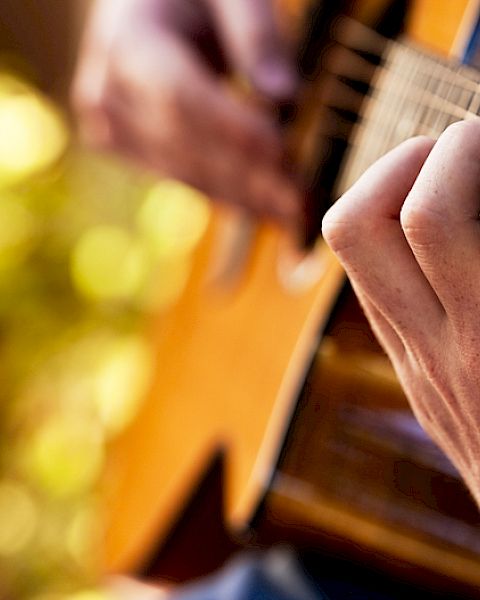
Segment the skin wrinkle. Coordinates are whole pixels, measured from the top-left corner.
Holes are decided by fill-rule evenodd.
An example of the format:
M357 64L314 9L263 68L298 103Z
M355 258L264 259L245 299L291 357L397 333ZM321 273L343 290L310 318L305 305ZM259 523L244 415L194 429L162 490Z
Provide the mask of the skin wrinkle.
M377 302L374 298L370 296L363 290L359 293L359 297L368 299L368 304L374 308L391 330L393 334L397 337L404 353L410 351L414 357L416 354L415 349L409 347L405 334L410 329L406 325L402 324L401 320L393 320L390 314L390 310L386 309L382 304ZM379 281L379 285L383 285L383 283Z
M467 464L457 450L464 447L464 441L458 432L464 430L464 422L461 418L461 414L453 404L446 401L446 396L451 398L455 397L449 392L445 395L434 381L425 381L423 385L431 388L426 392L412 387L411 382L418 380L418 373L424 373L421 364L412 353L407 352L406 355L409 361L409 368L418 372L400 376L415 413L420 422L424 423L426 431L432 434L436 443L446 451L449 456L456 456L456 463ZM432 397L433 394L439 399L434 403L424 401L424 397ZM469 452L469 465L474 456ZM452 420L455 426L451 427Z
M373 329L391 360L418 420L435 441L451 458L470 487L473 495L480 503L480 405L478 398L480 379L479 269L480 241L478 222L480 199L480 119L448 128L429 154L416 151L414 143L402 145L372 167L367 172L326 216L326 240L339 255ZM409 174L416 173L415 180L410 184ZM398 209L399 220L391 219Z
M449 219L442 210L438 203L433 203L427 199L428 194L423 192L410 192L405 201L400 211L400 223L406 238L412 248L418 249L418 247L427 246L434 247L440 243L443 243L445 236L452 236ZM430 195L435 195L430 192Z
M448 307L448 312L451 324L453 329L452 333L456 333L463 339L470 334L472 330L472 326L468 315L476 313L480 314L480 305L479 301L474 299L477 292L473 285L474 274L472 274L469 281L464 278L464 282L461 288L456 279L453 279L451 275L445 278L445 286L450 286L451 290L451 297L452 301Z

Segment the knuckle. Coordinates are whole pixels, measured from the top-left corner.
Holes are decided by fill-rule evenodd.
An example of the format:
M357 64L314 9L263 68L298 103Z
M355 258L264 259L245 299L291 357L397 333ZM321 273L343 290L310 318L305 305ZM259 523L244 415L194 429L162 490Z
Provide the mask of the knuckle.
M345 194L329 210L325 215L322 221L322 233L325 240L332 250L339 255L346 253L351 248L358 244L358 240L362 239L362 231L366 228L363 218L356 218L349 210L345 208L348 204L348 198Z
M78 127L81 138L87 145L95 149L104 150L111 148L111 122L108 95L104 90L93 93L78 87L72 91L72 106L78 120Z
M94 90L83 81L79 80L74 83L70 93L71 105L76 113L81 117L90 113L93 112L99 113L105 111L106 101L104 91Z
M70 96L71 106L80 119L86 118L90 115L101 115L107 113L110 99L110 74L108 72L99 73L87 66L79 70L74 80L70 90Z
M459 161L467 165L469 160L477 164L480 150L480 118L477 117L469 120L455 122L447 128L440 138L438 144L442 146L445 155L449 155L450 160Z
M158 49L151 50L147 45L141 49L133 49L125 43L119 44L115 53L111 60L111 79L115 82L114 87L118 88L123 95L129 96L130 101L138 104L146 98L150 98L162 108L167 107L173 110L183 99L183 93L188 87L183 84L184 65L175 52L171 51L170 47L165 42L161 47L164 51L164 56L155 61L158 57Z
M472 139L477 139L480 134L480 119L476 118L475 119L458 121L448 126L445 131L442 137L447 138L455 144L461 143L464 141L471 141Z
M322 223L322 233L323 237L332 250L337 251L342 245L342 241L348 232L344 222L336 217L334 209L330 209L323 218Z
M107 94L102 93L97 95L86 95L79 99L75 107L79 118L85 120L92 118L99 118L106 117L109 111L109 103Z
M400 223L406 237L411 243L419 245L434 245L443 239L443 234L448 224L448 220L441 210L435 204L435 198L424 194L419 198L413 197L409 197L403 206L400 212Z

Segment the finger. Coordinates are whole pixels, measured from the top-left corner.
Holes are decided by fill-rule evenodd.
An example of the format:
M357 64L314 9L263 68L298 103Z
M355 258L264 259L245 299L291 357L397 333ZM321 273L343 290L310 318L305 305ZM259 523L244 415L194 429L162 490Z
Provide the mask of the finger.
M401 222L408 242L422 270L451 318L460 323L471 310L478 311L479 294L478 283L480 276L480 228L479 221L480 199L480 118L473 121L459 122L448 128L439 139L421 171L402 209Z
M351 279L364 297L370 301L396 332L406 347L416 355L420 355L424 344L431 348L434 333L441 325L444 315L443 308L417 263L406 241L399 223L400 209L433 145L433 141L426 138L415 138L404 143L377 161L341 199L331 208L324 219L323 232L327 242L337 254Z
M108 577L107 584L107 590L113 594L119 600L167 600L170 596L167 586L154 585L148 584L140 580L126 576L116 575Z
M351 284L357 296L375 335L390 359L415 415L422 427L460 468L465 466L462 462L462 458L460 450L463 446L462 441L457 432L464 430L466 420L456 406L442 400L439 396L429 377L425 377L424 367L417 358L406 350L401 340L389 323L377 309L363 294L361 289ZM474 431L478 423L478 416L476 420L470 419L469 430Z
M96 146L104 147L109 146L111 133L110 126L105 110L105 100L109 70L109 54L115 39L116 33L122 22L124 14L124 3L120 2L113 4L107 0L97 0L90 13L81 46L80 57L77 65L71 88L71 103L79 117L80 132L85 141Z
M139 39L126 40L116 50L112 63L111 78L118 87L114 93L122 93L135 109L144 106L138 117L148 123L150 130L160 126L160 132L176 126L180 119L188 118L189 125L195 128L191 135L200 134L207 139L214 137L229 139L254 159L259 157L279 162L283 159L283 146L280 134L270 116L236 97L209 71L195 51L174 35L163 31L161 35L144 38L139 45Z
M196 185L205 191L219 190L225 200L242 198L240 203L264 215L268 214L285 219L296 219L299 211L298 195L292 182L281 171L282 148L280 138L275 128L262 112L231 97L191 51L176 38L166 34L159 39L145 41L133 54L127 44L122 53L117 47L115 63L112 68L109 101L109 114L128 131L133 143L142 147L150 162L157 165L156 170L166 164L171 175L184 171L183 179L191 184L193 178L188 176L202 173L202 183Z
M220 37L234 67L239 73L247 77L250 82L265 96L274 100L283 100L290 99L294 96L297 84L297 75L286 47L285 41L281 37L276 21L271 0L232 0L228 2L224 0L206 0L218 25Z
M461 462L458 449L462 447L461 440L456 432L465 427L461 422L466 420L459 414L458 408L442 401L438 396L437 391L430 381L430 377L425 377L424 369L415 356L407 351L402 341L385 318L356 285L351 283L374 333L391 361L400 382L406 394L416 418L425 430L433 439L460 467ZM444 435L447 430L449 435ZM432 402L432 398L437 400Z
M364 293L362 289L355 284L352 280L352 287L376 337L382 347L394 365L402 362L405 353L405 349L401 340L389 322Z
M189 131L187 135L177 134L173 140L164 140L149 136L143 127L132 115L130 108L116 104L111 106L110 119L113 125L113 138L115 149L134 162L155 172L179 179L201 190L213 199L235 204L262 218L269 217L294 230L299 220L300 204L298 200L298 191L291 181L266 163L251 163L248 157L244 156L235 145L204 140L200 144Z

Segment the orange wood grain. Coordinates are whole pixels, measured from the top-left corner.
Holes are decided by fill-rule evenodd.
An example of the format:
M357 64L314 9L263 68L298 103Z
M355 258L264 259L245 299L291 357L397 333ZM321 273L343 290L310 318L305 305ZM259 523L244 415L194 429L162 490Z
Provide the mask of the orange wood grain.
M457 37L462 34L463 26L468 24L463 19L471 20L479 6L478 0L415 0L410 11L407 26L408 35L413 40L425 47L443 55L448 55L455 52Z
M266 488L280 443L312 352L322 318L327 318L344 274L325 246L321 246L313 260L322 273L314 285L304 290L288 290L277 276L282 239L273 227L264 227L258 236L251 262L242 279L232 290L217 287L208 281L208 257L215 229L222 226L221 215L217 214L209 237L199 253L191 282L183 298L167 319L160 319L157 344L158 376L155 386L134 424L111 451L107 476L108 508L106 568L110 571L128 571L135 568L168 530L216 452L224 451L226 456L226 518L232 527L240 528L245 524Z

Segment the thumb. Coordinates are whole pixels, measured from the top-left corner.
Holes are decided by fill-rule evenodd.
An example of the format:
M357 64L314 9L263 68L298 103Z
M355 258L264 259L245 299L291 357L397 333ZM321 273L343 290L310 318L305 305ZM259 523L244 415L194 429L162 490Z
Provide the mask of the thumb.
M225 49L234 67L241 75L246 76L250 83L263 95L275 101L288 100L294 96L297 85L297 75L291 58L277 25L271 0L207 0L218 28L218 33Z

